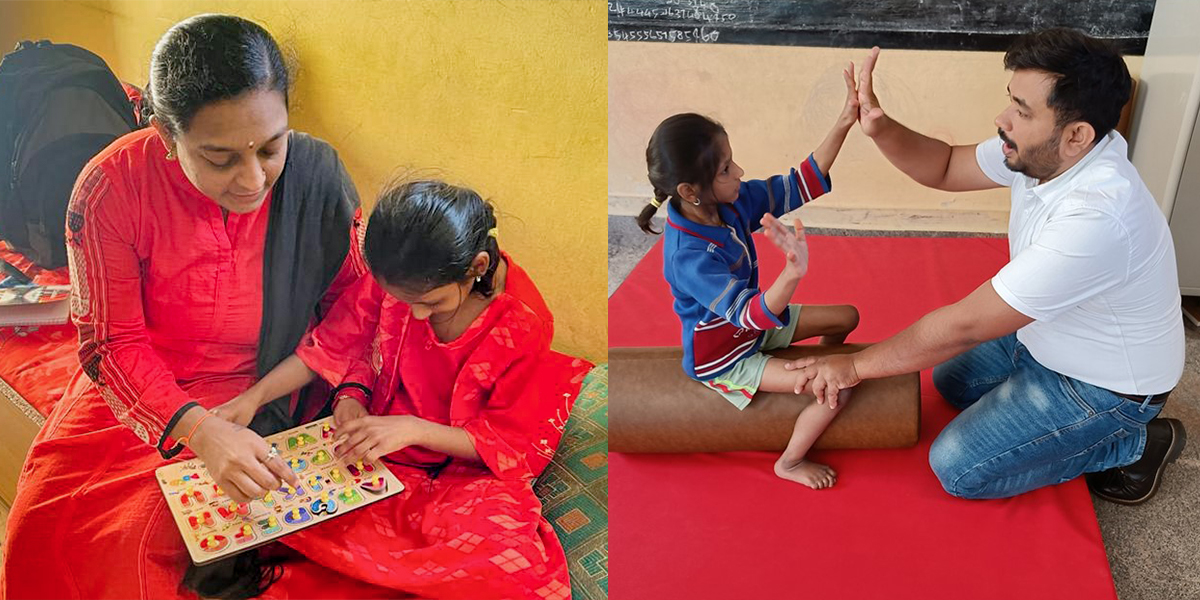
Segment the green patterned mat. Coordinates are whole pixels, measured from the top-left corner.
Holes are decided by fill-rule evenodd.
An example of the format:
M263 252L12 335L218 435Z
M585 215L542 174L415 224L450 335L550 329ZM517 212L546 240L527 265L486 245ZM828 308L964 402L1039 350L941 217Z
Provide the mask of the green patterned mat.
M546 518L552 523L564 547L569 567L573 599L578 600L607 599L608 577L608 508L607 499L608 465L607 459L608 367L605 363L594 368L587 376L567 422L562 440L551 463L535 483L534 489L542 501Z

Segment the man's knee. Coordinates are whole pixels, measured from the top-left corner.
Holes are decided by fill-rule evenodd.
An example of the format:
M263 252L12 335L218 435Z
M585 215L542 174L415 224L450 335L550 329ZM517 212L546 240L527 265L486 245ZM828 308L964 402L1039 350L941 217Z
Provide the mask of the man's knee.
M932 470L946 492L953 496L968 499L982 498L988 482L981 478L974 459L969 456L963 443L962 437L948 426L935 440L931 446L929 454L929 463Z
M932 380L935 388L941 396L951 404L959 408L964 408L966 404L964 396L966 386L955 375L956 370L953 365L953 358L951 361L934 366L932 373Z

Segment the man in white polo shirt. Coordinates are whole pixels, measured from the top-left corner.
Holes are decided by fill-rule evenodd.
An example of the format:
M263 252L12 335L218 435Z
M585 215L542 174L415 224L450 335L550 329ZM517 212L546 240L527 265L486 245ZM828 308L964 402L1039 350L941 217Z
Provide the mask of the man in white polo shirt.
M879 49L865 61L859 83L860 126L892 164L921 184L945 191L970 191L1006 186L1011 187L1010 262L994 277L958 303L935 310L895 336L858 353L794 362L798 389L808 385L821 400L836 404L838 391L869 379L934 367L934 383L946 400L963 411L939 435L930 449L930 465L949 494L967 498L1007 497L1088 474L1089 487L1101 498L1129 505L1146 501L1157 491L1165 465L1177 459L1187 440L1179 420L1155 418L1184 370L1184 337L1173 242L1165 219L1128 158L1126 141L1113 129L1130 94L1131 81L1122 57L1107 44L1070 29L1052 29L1019 37L1005 55L1011 103L995 120L999 136L973 146L952 146L909 130L886 115L872 91L872 74Z

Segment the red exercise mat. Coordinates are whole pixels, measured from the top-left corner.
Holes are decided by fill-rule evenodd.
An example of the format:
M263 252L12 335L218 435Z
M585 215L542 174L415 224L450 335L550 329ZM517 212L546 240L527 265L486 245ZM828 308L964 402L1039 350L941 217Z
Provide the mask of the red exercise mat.
M1096 518L1085 485L1080 479L1006 500L970 501L953 498L944 492L927 464L928 451L934 437L956 413L933 389L928 370L922 374L922 417L920 443L913 449L817 452L813 457L834 467L840 475L836 487L818 492L773 476L774 454L610 455L610 594L613 600L660 599L809 598L827 600L1060 600L1064 599L1115 600L1116 594ZM1007 261L1007 240L990 238L809 237L812 263L793 300L819 304L851 303L860 308L861 325L848 341L873 342L889 337L932 309L961 299L994 274ZM661 276L661 241L639 264L609 301L610 346L680 345L680 323L671 311L669 290ZM763 285L769 285L782 267L781 256L766 239L756 235Z

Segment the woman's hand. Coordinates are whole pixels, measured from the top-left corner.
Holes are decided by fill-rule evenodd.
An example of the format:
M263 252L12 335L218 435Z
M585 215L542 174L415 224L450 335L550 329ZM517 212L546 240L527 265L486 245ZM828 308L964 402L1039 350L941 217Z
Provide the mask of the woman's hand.
M335 427L339 428L345 424L369 415L367 409L356 399L352 396L339 396L335 401L335 407L333 411L334 421Z
M243 426L248 426L264 401L253 386L246 391L223 404L211 409L215 415L231 423Z
M264 439L251 430L223 419L205 419L192 435L190 446L199 459L203 461L216 484L235 502L245 502L262 497L268 492L279 488L284 480L294 486L300 486L300 480L280 457L268 458L270 448Z
M795 229L794 233L772 215L768 213L762 217L761 223L768 238L784 253L786 261L784 269L790 272L796 279L803 278L807 271L809 254L803 226L799 219L795 219Z
M381 457L409 446L418 444L418 434L421 420L411 415L395 415L391 416L365 416L346 423L338 428L339 439L334 448L336 454L351 461L363 460L373 461Z

